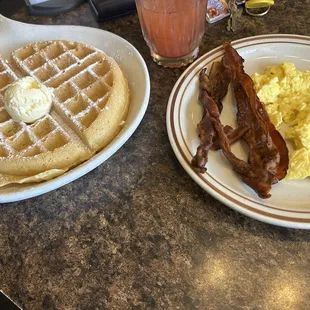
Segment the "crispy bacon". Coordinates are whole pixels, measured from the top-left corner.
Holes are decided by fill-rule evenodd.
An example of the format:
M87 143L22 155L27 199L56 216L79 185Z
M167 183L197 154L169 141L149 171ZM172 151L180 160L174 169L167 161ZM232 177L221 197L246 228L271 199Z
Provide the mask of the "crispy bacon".
M193 159L192 164L195 170L202 173L206 171L205 166L208 160L208 153L210 149L222 149L223 153L243 182L249 186L262 198L267 198L271 196L270 193L271 185L284 177L288 168L288 151L284 140L274 126L270 121L263 104L259 100L255 92L253 83L250 77L244 72L243 65L243 60L231 46L230 44L224 44L225 54L221 62L216 63L212 68L210 75L208 80L205 68L200 72L200 89L199 100L203 106L204 110L203 117L198 126L201 142ZM229 126L222 126L220 119L220 114L222 110L222 101L226 94L230 81L232 81L237 101L237 106L238 110L237 117L238 128L234 129ZM230 144L241 137L246 141L250 148L248 162L246 162L238 158L231 152Z
M224 133L226 134L228 141L228 142L230 145L237 141L247 132L250 127L246 123L246 125L239 126L235 129L234 130L231 126L227 125L224 128ZM211 150L218 150L221 148L218 139L216 135L215 138L213 140L213 146L212 144Z
M204 173L206 171L206 167L205 167L208 161L208 153L211 148L213 144L213 140L215 133L212 123L210 119L210 116L207 108L205 106L204 111L204 115L202 119L198 125L199 134L201 143L197 149L197 153L196 154L192 160L192 165L196 171L200 173Z
M284 139L271 122L264 106L259 99L254 89L254 84L251 78L244 72L243 65L244 61L237 52L229 43L225 43L224 48L226 53L223 58L223 65L230 73L236 97L238 110L237 117L238 126L250 125L250 128L244 136L245 141L247 142L250 148L249 158L249 162L255 165L260 166L271 173L274 177L273 184L285 177L288 167L288 150Z
M200 81L200 89L199 100L203 107L203 115L202 119L198 125L197 125L201 142L197 149L196 154L192 160L192 165L197 172L204 173L206 170L206 165L208 161L208 154L213 145L213 141L216 135L212 121L212 119L214 116L218 118L220 117L219 109L212 99L208 94L206 90L208 86L207 80L204 78L206 73L206 69L203 69L200 74L199 83Z
M223 108L222 102L227 93L229 84L230 82L230 78L228 70L226 70L223 64L223 60L219 62L215 62L213 63L210 71L209 78L207 81L202 80L201 83L204 83L203 87L208 93L213 100L214 100L218 107L219 112L221 113Z
M259 167L254 166L237 158L231 151L229 142L220 120L220 115L217 104L215 102L210 96L205 88L203 88L207 79L205 72L207 71L203 69L200 74L200 90L199 101L204 105L204 114L202 119L198 126L200 133L201 143L198 148L197 152L192 161L192 164L196 171L201 172L205 172L205 166L208 156L208 152L210 149L215 132L218 138L218 142L223 153L234 169L240 176L243 182L255 190L260 197L265 198L271 197L270 196L269 192L271 188L272 179L272 175ZM208 136L208 132L213 134L212 136Z

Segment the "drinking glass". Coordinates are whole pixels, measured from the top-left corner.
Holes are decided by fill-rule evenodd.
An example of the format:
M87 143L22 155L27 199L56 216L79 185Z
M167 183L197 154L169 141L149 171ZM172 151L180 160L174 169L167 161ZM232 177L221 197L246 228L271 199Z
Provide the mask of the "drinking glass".
M136 0L136 5L144 38L150 49L153 58L155 62L166 67L180 67L186 65L191 62L197 57L202 37L205 31L207 0Z

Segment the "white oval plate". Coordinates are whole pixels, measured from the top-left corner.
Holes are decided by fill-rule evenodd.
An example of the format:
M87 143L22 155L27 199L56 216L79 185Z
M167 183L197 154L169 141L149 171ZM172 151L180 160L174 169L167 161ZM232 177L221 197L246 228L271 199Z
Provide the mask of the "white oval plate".
M230 166L221 152L210 152L207 173L201 174L195 172L190 165L191 160L196 151L199 141L196 128L202 116L202 108L197 102L198 92L198 74L203 67L210 69L213 62L220 60L223 54L223 47L219 47L204 55L194 63L184 72L175 85L170 96L167 111L167 128L171 145L178 159L186 171L193 179L199 185L210 194L223 203L237 211L258 220L275 225L298 228L310 229L310 179L287 181L283 181L273 186L271 191L272 197L265 200L259 198L251 189L241 182ZM284 61L294 62L298 69L305 69L310 70L310 38L296 35L265 35L237 40L232 44L245 60L245 71L249 74L256 72L262 73L267 65L278 64ZM234 109L234 98L230 89L223 103L224 107L221 118L223 124L236 125L236 113ZM233 152L238 156L242 157L242 148L237 142L232 148Z
M53 190L62 186L84 175L101 164L111 156L129 139L140 123L145 113L149 101L150 91L150 83L148 71L145 63L142 57L136 49L128 42L115 34L102 30L93 28L77 26L56 26L34 25L17 22L6 18L0 15L0 41L1 43L0 52L3 57L7 58L12 51L31 42L40 41L63 39L82 42L97 47L116 60L120 65L128 79L131 96L130 103L129 113L124 127L117 137L105 148L92 158L66 173L52 180L37 184L19 185L11 185L0 189L0 203L12 202L34 197Z

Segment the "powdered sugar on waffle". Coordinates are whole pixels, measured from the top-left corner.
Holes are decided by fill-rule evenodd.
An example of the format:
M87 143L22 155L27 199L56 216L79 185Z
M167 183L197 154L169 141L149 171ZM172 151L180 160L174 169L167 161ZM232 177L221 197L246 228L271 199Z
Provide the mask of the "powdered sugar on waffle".
M22 70L26 74L46 85L52 87L56 87L55 94L65 84L69 85L74 92L71 97L66 98L64 102L60 98L55 96L54 103L63 113L67 117L73 122L76 128L82 132L88 127L91 122L88 118L94 118L90 114L98 115L100 111L104 108L101 103L107 101L107 97L111 86L106 83L105 79L109 74L109 62L101 51L86 45L81 45L74 43L70 43L67 45L60 41L51 41L41 48L40 43L34 44L32 49L28 47L13 54L12 58L15 62ZM107 91L93 101L86 92L91 92L91 88L98 80L102 84L101 88ZM87 74L95 80L84 88L78 86L75 82ZM72 101L80 96L84 108L74 107L79 110L77 114L68 107L73 106ZM35 60L36 57L45 63L41 66L39 66L32 70L29 65L29 59ZM94 70L101 62L104 68L105 66L106 72L99 72L104 74L100 76ZM58 64L67 57L67 61L71 61L67 67L60 69ZM51 75L46 79L39 78L42 71ZM56 57L51 56L51 51L56 53ZM65 75L69 76L62 81ZM24 59L23 51L27 57Z
M79 137L83 137L83 132L87 130L100 112L111 113L106 105L111 95L114 79L111 60L101 51L88 45L66 41L51 41L47 42L40 42L29 45L17 50L11 54L11 59L8 64L0 58L0 161L6 158L35 157L40 154L48 152L69 143L71 139L77 139L82 142ZM22 76L30 76L39 82L54 88L53 110L51 114L44 117L30 125L22 122L14 122L3 107L2 94L8 86ZM115 102L119 102L116 96Z

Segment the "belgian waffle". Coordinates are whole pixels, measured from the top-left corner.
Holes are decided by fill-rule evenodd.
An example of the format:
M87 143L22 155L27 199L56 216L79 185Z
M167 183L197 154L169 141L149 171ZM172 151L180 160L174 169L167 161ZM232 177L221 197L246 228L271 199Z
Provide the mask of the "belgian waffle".
M29 176L33 176L51 171L51 175L57 174L61 171L65 171L85 160L104 147L115 137L122 127L127 114L129 102L129 93L127 81L117 63L98 49L81 43L65 41L50 41L31 44L12 52L9 63L0 58L0 171L3 181L0 177L0 186L12 182L12 176L19 182L23 178L28 180ZM32 124L13 121L3 106L3 93L10 84L22 76L30 76L47 86L54 88L53 108L50 114Z

